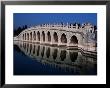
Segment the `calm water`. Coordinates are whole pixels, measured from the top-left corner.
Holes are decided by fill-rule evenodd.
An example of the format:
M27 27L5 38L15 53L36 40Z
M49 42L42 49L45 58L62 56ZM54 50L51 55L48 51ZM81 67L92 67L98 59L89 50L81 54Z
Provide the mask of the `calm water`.
M62 47L57 47L53 46L43 45L32 43L21 42L15 41L14 44L14 75L97 75L97 62L96 58L84 56L81 53L78 49L72 50L67 50L66 48Z

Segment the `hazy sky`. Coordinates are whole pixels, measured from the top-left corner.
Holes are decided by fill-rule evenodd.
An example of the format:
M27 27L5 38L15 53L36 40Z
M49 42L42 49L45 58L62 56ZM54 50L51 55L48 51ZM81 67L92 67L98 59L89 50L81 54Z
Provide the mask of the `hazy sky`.
M23 25L27 25L28 27L30 26L34 26L39 24L52 23L58 23L62 22L67 23L67 22L72 23L76 23L74 22L82 24L83 23L89 22L94 25L97 25L97 14L95 13L14 13L14 29L18 28L19 26L22 27Z

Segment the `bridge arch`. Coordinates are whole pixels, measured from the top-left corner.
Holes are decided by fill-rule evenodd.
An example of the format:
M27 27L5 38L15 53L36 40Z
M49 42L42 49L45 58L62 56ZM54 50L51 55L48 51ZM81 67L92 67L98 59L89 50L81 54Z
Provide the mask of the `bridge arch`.
M43 30L42 32L42 37L43 43L45 40L45 34Z
M29 40L29 33L27 33L27 40Z
M32 40L32 32L30 32L30 40Z
M53 37L55 42L58 42L58 36L56 32L54 32Z
M47 35L48 39L47 37L49 43L51 40L51 36L49 31L48 31Z
M70 40L70 43L77 44L78 44L78 40L76 36L74 35L73 35Z
M37 40L40 41L40 32L38 30L37 35Z
M25 34L25 41L26 39L26 32Z
M33 35L33 40L36 40L36 32L34 30Z
M67 43L67 39L65 34L63 33L61 36L61 42L63 43Z
M24 39L24 33L23 35L23 41Z

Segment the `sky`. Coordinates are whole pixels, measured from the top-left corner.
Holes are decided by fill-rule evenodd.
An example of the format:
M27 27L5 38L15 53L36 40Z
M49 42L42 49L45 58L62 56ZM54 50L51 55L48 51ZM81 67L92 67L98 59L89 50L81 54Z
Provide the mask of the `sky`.
M62 22L67 23L67 22L69 23L73 23L77 22L75 23L80 23L80 24L89 22L90 23L94 25L97 25L97 13L14 13L13 17L14 19L13 18L14 22L14 30L16 30L19 26L22 27L25 25L27 25L29 27L41 24L45 24L52 23L50 24L54 23L58 23Z

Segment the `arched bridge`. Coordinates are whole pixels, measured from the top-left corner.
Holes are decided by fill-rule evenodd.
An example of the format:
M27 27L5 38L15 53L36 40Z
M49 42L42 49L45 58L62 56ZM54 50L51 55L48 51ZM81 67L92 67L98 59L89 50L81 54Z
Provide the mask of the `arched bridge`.
M38 25L34 27L31 27L21 32L18 36L14 37L14 40L16 40L30 42L36 42L42 44L48 44L53 45L64 46L71 47L76 46L81 48L85 50L96 51L96 47L94 45L96 44L93 42L88 41L90 40L89 36L95 33L93 32L95 31L93 27L89 22L88 24L80 26L80 27L76 24L77 25L68 24L66 25L62 24L64 25L60 24L48 24Z

